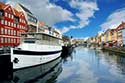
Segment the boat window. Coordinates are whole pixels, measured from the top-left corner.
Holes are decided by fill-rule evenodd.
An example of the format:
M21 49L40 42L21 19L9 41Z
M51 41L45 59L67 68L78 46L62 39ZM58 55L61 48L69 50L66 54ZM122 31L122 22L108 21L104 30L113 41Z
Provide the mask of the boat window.
M24 43L35 43L35 41L30 41L32 40L28 41L24 41Z
M59 40L56 38L46 35L42 35L42 39L41 43L44 44L54 45L58 45L59 44Z

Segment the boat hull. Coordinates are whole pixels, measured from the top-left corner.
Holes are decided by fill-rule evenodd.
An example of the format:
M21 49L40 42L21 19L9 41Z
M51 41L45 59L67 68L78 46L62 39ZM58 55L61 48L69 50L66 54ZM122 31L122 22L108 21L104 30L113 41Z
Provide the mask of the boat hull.
M39 65L32 67L23 69L16 71L13 72L13 82L15 83L19 82L17 83L29 83L37 81L41 79L42 81L42 83L45 83L43 81L47 80L48 78L48 77L44 79L44 76L49 73L51 72L58 71L54 69L57 68L58 70L61 66L61 57L59 57L47 63L40 65Z
M16 70L27 68L39 65L44 64L53 60L59 57L60 57L61 53L62 50L60 49L53 51L33 51L19 50L16 49L16 50L12 48L11 51L11 61L13 64L13 69Z

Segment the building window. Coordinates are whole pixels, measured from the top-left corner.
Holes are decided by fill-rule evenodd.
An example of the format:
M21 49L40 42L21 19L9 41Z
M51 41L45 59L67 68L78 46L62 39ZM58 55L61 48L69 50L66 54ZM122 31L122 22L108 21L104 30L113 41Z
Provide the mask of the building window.
M8 13L10 19L11 16L10 13L9 15Z
M16 43L16 39L14 39L14 43Z
M17 23L15 24L19 23L19 17L16 17L15 15L14 19L14 23Z
M5 38L1 37L1 43L4 43L4 39Z
M4 34L4 28L1 28L1 34Z
M25 27L23 25L23 27L25 31Z
M13 23L11 23L12 28L13 27Z
M11 35L13 35L13 28L11 31Z
M10 22L8 22L8 26L10 26Z
M4 14L4 12L2 11L0 11L0 16L3 16Z
M14 29L14 35L16 35L16 31Z
M7 43L7 38L5 38L5 43Z
M21 28L22 30L22 25Z
M14 22L14 26L16 29L16 24Z
M17 23L17 27L18 29L18 25Z
M8 12L5 12L5 16L6 18L8 14L6 13Z
M5 27L5 34L7 34L7 29Z
M4 24L4 20L1 20L1 24Z
M23 23L25 23L25 20L23 20Z
M5 25L7 25L7 21L5 19Z
M10 38L8 38L8 43L10 43Z
M13 43L13 38L11 38L11 43Z
M11 10L10 7L9 10Z
M11 35L10 29L8 29L8 34Z
M20 21L21 23L21 18Z

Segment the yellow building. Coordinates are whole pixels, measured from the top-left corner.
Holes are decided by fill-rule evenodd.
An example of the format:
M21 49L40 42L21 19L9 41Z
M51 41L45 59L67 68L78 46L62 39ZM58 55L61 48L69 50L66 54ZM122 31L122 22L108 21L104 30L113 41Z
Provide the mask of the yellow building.
M115 44L116 42L117 44L117 30L115 29L108 29L101 37L103 43L105 43L109 46L111 46Z
M98 33L96 36L96 43L100 45L102 41L102 37L101 39L102 35L102 33Z
M104 33L101 38L102 40L102 42L106 43L106 33Z
M115 29L111 29L110 33L111 35L111 40L113 43L117 42L118 37L117 32L117 30Z

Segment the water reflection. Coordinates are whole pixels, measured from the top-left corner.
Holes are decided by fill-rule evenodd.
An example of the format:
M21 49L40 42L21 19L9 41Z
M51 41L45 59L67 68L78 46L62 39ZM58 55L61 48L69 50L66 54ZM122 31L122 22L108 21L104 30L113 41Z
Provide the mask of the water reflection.
M67 63L64 63L63 66L63 70L61 74L60 74L58 78L58 82L56 83L125 83L125 57L121 56L121 54L118 54L110 52L103 51L99 50L90 49L82 47L79 47L75 49L77 51L73 53L73 60L71 60L67 59Z
M76 51L73 47L72 49L68 49L66 50L70 52L62 52L61 57L62 55L62 62L65 63L70 60L73 60L73 55Z
M71 51L70 49L70 53L64 54L63 57L60 57L57 59L48 63L41 65L30 68L18 70L17 71L13 71L13 79L11 80L1 80L0 83L56 83L58 75L62 72L62 61L64 64L67 60L68 62L67 57L70 57L71 61L73 57L71 55Z
M33 68L24 70L16 71L14 73L13 82L18 83L125 83L125 59L124 55L120 54L117 54L113 52L110 52L98 50L90 49L82 47L77 47L69 54L62 54L63 57L61 59L61 57L56 60L46 64ZM9 82L2 82L5 83L11 83Z
M5 80L7 81L2 81L2 83L55 83L58 76L62 71L62 65L61 60L62 60L60 56L59 58L46 64L41 65L34 67L21 70L15 71L13 73L13 80L9 81Z
M125 79L125 58L122 54L122 57L121 54L113 53L115 52L99 51L95 50L95 57L99 59L96 59L98 63L98 67L93 71L97 72L95 73L99 78L99 82L97 83L123 83L125 82L124 77ZM99 72L98 70L100 69L101 71Z

